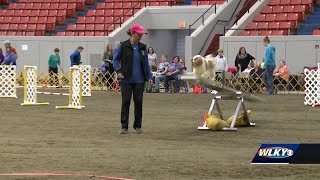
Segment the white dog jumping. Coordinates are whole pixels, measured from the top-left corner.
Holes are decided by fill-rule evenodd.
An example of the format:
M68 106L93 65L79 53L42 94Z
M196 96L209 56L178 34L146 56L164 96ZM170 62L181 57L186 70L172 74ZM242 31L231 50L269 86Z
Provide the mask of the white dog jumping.
M199 55L197 55L192 58L193 74L197 77L201 77L212 80L215 80L216 65L216 61L214 57L211 55L210 55L203 57Z

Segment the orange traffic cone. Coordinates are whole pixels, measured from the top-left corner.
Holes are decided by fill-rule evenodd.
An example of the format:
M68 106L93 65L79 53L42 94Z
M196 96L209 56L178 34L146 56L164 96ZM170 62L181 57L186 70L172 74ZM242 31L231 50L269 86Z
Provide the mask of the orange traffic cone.
M195 84L194 83L193 93L195 94L199 93L199 87Z

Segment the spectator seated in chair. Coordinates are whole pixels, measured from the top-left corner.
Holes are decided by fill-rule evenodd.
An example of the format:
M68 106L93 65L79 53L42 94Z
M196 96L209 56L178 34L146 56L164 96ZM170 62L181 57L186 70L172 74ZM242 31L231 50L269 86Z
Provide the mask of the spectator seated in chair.
M280 60L279 63L279 69L275 69L273 73L273 74L275 77L274 84L287 84L287 83L289 80L289 75L290 75L288 67L286 66L286 62L284 60Z
M261 69L259 62L256 60L252 61L254 62L254 69L251 70L249 74L249 81L250 87L249 91L251 92L253 91L257 91L262 83L262 77L263 69Z
M158 68L158 72L156 73L155 82L155 93L159 93L160 91L160 82L164 80L165 79L165 75L168 71L168 68L170 64L167 61L167 55L161 55L161 63L159 63Z
M179 56L174 56L172 62L168 68L168 72L165 75L164 81L165 91L168 92L169 92L169 81L171 80L175 80L175 88L174 92L177 93L181 92L180 91L180 85L179 74L181 74L181 71L183 67L181 63L179 63L180 59Z
M94 84L98 85L98 84L103 86L104 85L108 86L107 85L107 74L106 65L103 63L100 67L98 73L96 74L98 74L96 78L95 79L95 80L96 83Z
M251 60L248 66L245 70L240 73L240 78L249 78L250 71L251 72L254 68L254 61Z

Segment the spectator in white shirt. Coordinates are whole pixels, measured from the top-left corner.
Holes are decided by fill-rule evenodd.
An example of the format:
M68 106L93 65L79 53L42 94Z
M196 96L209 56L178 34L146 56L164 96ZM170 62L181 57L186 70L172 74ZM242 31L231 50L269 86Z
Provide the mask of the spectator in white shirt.
M225 56L223 54L223 50L219 49L217 51L218 55L215 57L216 61L216 72L220 73L224 71L227 71L228 67L227 60Z
M156 72L157 70L157 55L155 53L154 49L151 47L149 47L148 50L148 57L150 68L152 71L152 72Z
M219 49L217 51L218 55L215 57L216 61L216 79L218 80L221 78L219 77L221 73L226 72L227 72L228 66L226 58L223 54L223 50Z

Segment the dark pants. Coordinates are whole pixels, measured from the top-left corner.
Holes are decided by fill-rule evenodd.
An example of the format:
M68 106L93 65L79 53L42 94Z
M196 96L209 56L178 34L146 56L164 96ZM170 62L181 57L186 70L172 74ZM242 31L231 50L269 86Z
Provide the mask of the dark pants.
M274 87L273 80L274 82L273 72L275 69L275 65L267 65L265 69L263 77L264 83L265 86L269 94L273 94Z
M175 91L178 92L180 91L180 84L179 75L175 75L171 76L166 76L164 79L164 84L166 92L170 91L169 90L169 80L175 80Z
M52 86L59 86L58 72L58 68L55 68L49 67L49 71L50 79L49 84Z
M122 102L121 115L121 128L128 129L129 119L129 112L132 94L133 94L134 108L134 118L135 118L133 127L134 129L139 128L141 128L142 124L142 108L143 100L144 84L138 84L126 83L122 82L121 85Z

